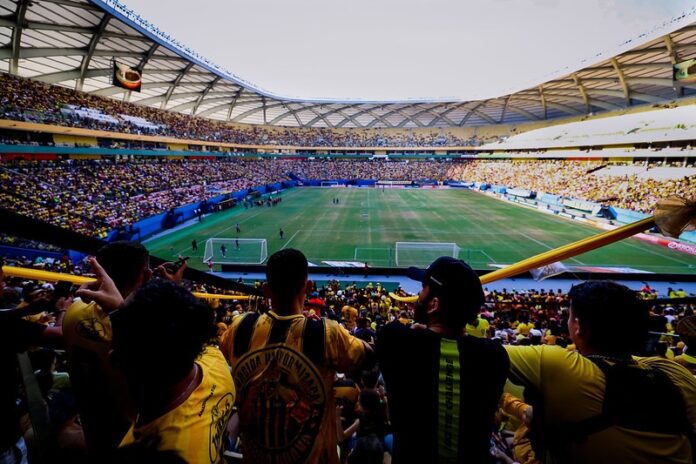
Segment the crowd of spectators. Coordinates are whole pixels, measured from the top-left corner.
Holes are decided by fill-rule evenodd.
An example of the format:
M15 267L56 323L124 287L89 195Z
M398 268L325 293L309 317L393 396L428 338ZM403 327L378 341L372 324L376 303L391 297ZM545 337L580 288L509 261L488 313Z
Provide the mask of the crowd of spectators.
M76 160L9 163L0 168L0 197L4 206L31 217L79 232L103 238L111 231L176 207L199 202L228 193L288 180L294 179L362 179L412 181L424 179L444 180L447 166L439 162L402 163L343 161L250 160L236 158L211 161L177 161L155 160L138 161Z
M153 452L148 462L156 462L156 450L167 450L190 462L223 462L223 455L249 463L276 450L257 437L271 437L271 445L308 433L296 423L312 429L309 448L295 444L298 455L284 454L287 462L337 462L364 463L413 462L399 452L410 448L422 454L446 455L447 449L423 423L408 423L409 417L429 417L430 392L418 390L407 396L409 407L405 410L398 394L428 376L430 366L412 363L407 369L409 383L394 383L396 373L383 344L396 333L415 335L414 341L439 332L422 318L439 310L425 290L434 291L425 271L424 288L417 303L402 302L408 294L400 289L390 292L378 282L361 285L333 280L320 288L308 281L291 303L278 294L303 279L270 260L267 281L257 283L271 299L195 301L187 290L217 292L215 288L182 280L181 273L158 272L153 277L143 248L116 242L97 254L104 267L90 259L55 270L82 274L88 264L99 283L55 297L58 285L0 276L1 308L15 308L3 315L1 351L4 356L27 349L49 419L45 424L31 424L36 415L32 390L1 390L17 406L3 418L0 455L7 449L19 456L52 449L57 462L88 462L89 458L122 463ZM460 349L474 341L490 348L504 346L514 363L518 347L561 358L590 360L583 338L575 332L578 292L548 289L514 290L479 289L482 293L474 314L462 321ZM453 452L468 455L491 454L490 463L542 462L542 451L549 442L531 440L530 430L547 434L538 418L532 421L532 409L539 405L512 383L495 389L489 409L456 401L452 407L466 411L461 427L481 434L484 440L464 446L467 435L462 435ZM696 389L696 380L688 382L686 371L696 374L696 359L691 355L683 334L676 329L693 316L696 305L682 299L690 296L680 288L661 296L646 283L637 293L611 283L591 284L646 299L646 336L638 353L679 379L685 393ZM301 325L298 337L311 339L314 326L327 331L336 346L326 346L326 364L322 364L314 347L298 345L307 358L288 364L296 324ZM283 364L251 376L259 361L242 355L268 337ZM689 449L649 447L624 436L614 444L634 453L670 458L691 456ZM317 397L314 373L287 377L289 365L306 366L300 362L313 362L332 393ZM582 448L552 452L572 463L587 451ZM291 415L280 429L271 410L282 405ZM606 332L618 340L629 340L622 328L609 323ZM108 348L115 362L111 368L104 357L85 357L84 350L96 355ZM476 383L489 381L466 371L474 366L462 364L462 375ZM519 386L518 367L510 365L509 379ZM404 439L412 428L421 439L407 444ZM338 444L340 456L321 461L320 453L335 453ZM637 412L646 414L652 400L645 398ZM486 422L465 422L481 413L488 415ZM19 261L11 264L35 268L42 263ZM606 305L605 294L593 293L598 305ZM282 306L293 303L295 313L281 313ZM459 284L462 301L474 298ZM99 395L90 396L85 389L99 385ZM123 261L137 261L134 275ZM8 382L18 365L8 364ZM115 414L126 422L121 426L108 415ZM252 336L253 331L268 330L268 336ZM684 398L690 418L692 414L690 398ZM615 321L604 312L599 320ZM655 297L673 299L653 304ZM596 462L621 462L608 457ZM231 364L233 378L228 374L226 361ZM507 355L498 367L507 368ZM434 281L447 283L440 274ZM664 425L671 434L681 434ZM118 401L109 401L117 393Z
M350 180L384 180L407 181L433 180L442 182L448 179L448 163L435 161L414 161L410 162L392 161L329 160L323 159L318 159L310 162L294 162L288 166L288 170L301 179L316 180L335 180L339 179Z
M0 197L5 205L23 214L54 224L70 228L75 231L104 238L110 230L130 225L139 220L177 207L202 201L227 193L286 180L285 165L266 160L255 161L235 160L212 162L160 162L156 161L142 162L79 161L69 160L62 162L20 162L0 169Z
M674 179L658 180L635 175L617 176L596 176L591 171L601 167L602 161L547 160L519 161L480 161L454 164L446 175L448 179L472 182L479 182L534 191L539 195L549 193L568 198L587 200L636 211L650 213L659 200L672 196L691 197L696 190L696 176Z
M9 119L132 134L168 136L182 139L233 143L249 145L269 145L315 147L415 147L474 146L494 141L496 137L472 135L464 139L446 129L424 132L405 129L397 132L357 129L334 130L327 128L300 128L234 125L220 121L178 113L87 94L63 87L45 84L0 72L0 110L3 117Z
M592 201L642 212L650 212L658 200L675 195L689 197L696 189L696 177L660 180L633 176L596 176L590 171L602 166L597 162L585 162L553 160L520 162L479 160L463 162L305 159L265 159L228 158L213 160L112 160L14 161L0 166L0 200L4 206L25 215L96 237L105 238L111 230L129 226L142 219L182 206L196 203L229 193L289 180L366 180L412 182L427 180L442 183L449 180L485 183L535 191L539 197L544 193Z

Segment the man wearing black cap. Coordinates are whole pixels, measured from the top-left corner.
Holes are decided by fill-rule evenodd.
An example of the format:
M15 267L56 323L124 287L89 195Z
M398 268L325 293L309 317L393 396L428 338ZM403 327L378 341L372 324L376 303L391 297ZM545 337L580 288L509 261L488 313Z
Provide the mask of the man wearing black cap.
M425 270L409 268L408 277L422 282L422 288L415 306L415 328L409 328L397 322L386 325L378 335L377 352L387 391L394 434L393 463L412 462L444 463L465 462L488 462L493 419L508 371L509 361L504 349L491 340L467 336L464 329L467 322L475 318L485 299L478 275L463 261L449 257L440 257Z

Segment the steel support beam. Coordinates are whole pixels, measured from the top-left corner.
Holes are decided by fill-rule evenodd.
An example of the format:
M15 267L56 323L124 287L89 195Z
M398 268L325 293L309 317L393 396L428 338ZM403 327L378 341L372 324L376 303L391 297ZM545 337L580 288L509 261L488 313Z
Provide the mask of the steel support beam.
M590 99L580 79L575 72L572 76L574 82L585 104L588 113L592 112L591 111Z
M663 38L667 51L670 61L673 65L677 63L677 59L676 48L670 35L668 34L663 37ZM670 86L674 88L677 99L683 95L684 86L675 86L673 82L670 82Z
M572 107L558 103L549 101L545 101L548 108L553 108L558 110L569 115L576 116L583 115L583 112ZM516 100L519 101L531 102L539 105L539 100L531 98L524 98L516 97ZM546 117L543 118L546 119Z
M220 76L216 76L206 87L199 98L197 100L195 105L192 110L191 114L194 115L197 113L198 109L201 104L203 100L217 83L221 78Z
M338 108L334 108L322 114L324 118L328 116L334 114L340 114L345 117L350 117L342 111L352 106L352 104L346 104ZM285 114L277 117L272 120L269 124L273 125L277 123L288 116ZM323 118L318 116L310 121L306 124L309 128L319 120ZM288 110L288 112L294 112L294 110L286 106L285 106Z
M230 105L227 116L226 120L228 123L231 121L234 108L236 104L244 90L241 86L238 91L236 96L233 99Z
M51 84L55 84L66 81L77 79L81 76L81 71L78 67L71 70L52 73L45 74L33 77L32 79ZM110 75L112 72L112 68L101 68L97 69L88 69L83 77L88 78L106 76Z
M618 61L616 58L612 58L611 63L619 79L619 81L623 90L626 107L631 106L631 93L625 78L624 74Z
M101 39L104 32L112 17L110 14L104 14L98 26L96 31L91 38L87 50L87 54L83 57L80 69L80 76L77 81L75 90L82 91L85 79L85 75L97 46Z
M548 119L548 108L545 96L544 95L543 89L543 85L539 85L541 86L538 86L538 90L541 106L542 104L543 112L543 119Z
M483 105L484 105L485 101L481 101L471 108L467 108L468 112L462 119L459 123L458 126L463 126L474 113L477 109Z
M193 62L189 62L185 68L181 71L167 91L165 95L161 105L161 109L166 109L166 105L167 105L171 96L175 89L179 84L189 70L194 66Z
M72 7L85 10L93 11L97 11L101 12L103 10L96 6L89 3L78 2L71 0L33 0L42 3L50 3Z
M9 70L11 74L18 75L19 71L19 63L21 47L21 40L25 15L30 4L29 0L19 0L15 12L13 30L11 38L11 42Z
M384 108L390 106L389 104L381 104L368 108L364 108L347 118L345 118L334 126L337 128L343 127L346 123L351 122L357 127L363 127L357 120L357 118L365 114L369 114L374 117L375 116L374 110Z

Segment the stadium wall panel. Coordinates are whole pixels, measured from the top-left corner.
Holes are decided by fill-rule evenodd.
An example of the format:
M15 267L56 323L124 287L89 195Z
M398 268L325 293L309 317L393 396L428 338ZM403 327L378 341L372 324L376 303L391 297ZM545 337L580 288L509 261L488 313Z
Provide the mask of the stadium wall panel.
M614 208L616 215L616 220L622 223L630 223L638 221L644 219L650 215L630 210L619 208Z
M48 258L52 258L59 261L62 257L62 253L49 251L45 250L24 248L0 245L0 255L11 258L17 258L24 257L33 260L40 256L43 259Z

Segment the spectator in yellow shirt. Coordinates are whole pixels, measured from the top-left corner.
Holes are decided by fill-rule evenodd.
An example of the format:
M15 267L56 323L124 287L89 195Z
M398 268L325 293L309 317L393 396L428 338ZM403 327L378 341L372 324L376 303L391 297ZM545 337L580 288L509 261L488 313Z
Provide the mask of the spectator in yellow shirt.
M488 320L478 315L476 319L467 323L465 327L466 335L473 336L479 338L489 338L489 332L490 324Z
M216 336L213 310L182 287L164 280L155 280L140 288L126 304L112 315L113 337L112 361L126 376L130 392L136 406L137 418L121 442L121 447L136 443L147 443L155 449L176 451L188 463L222 463L226 429L236 397L232 378L222 353L207 343Z
M696 429L696 379L677 364L664 358L642 358L631 356L644 348L647 333L648 309L630 289L612 282L592 281L575 286L569 293L570 303L568 330L578 350L571 352L552 346L506 346L510 359L510 380L526 388L524 398L534 406L534 420L530 428L537 435L537 455L553 462L572 463L692 463L693 455L690 439Z

